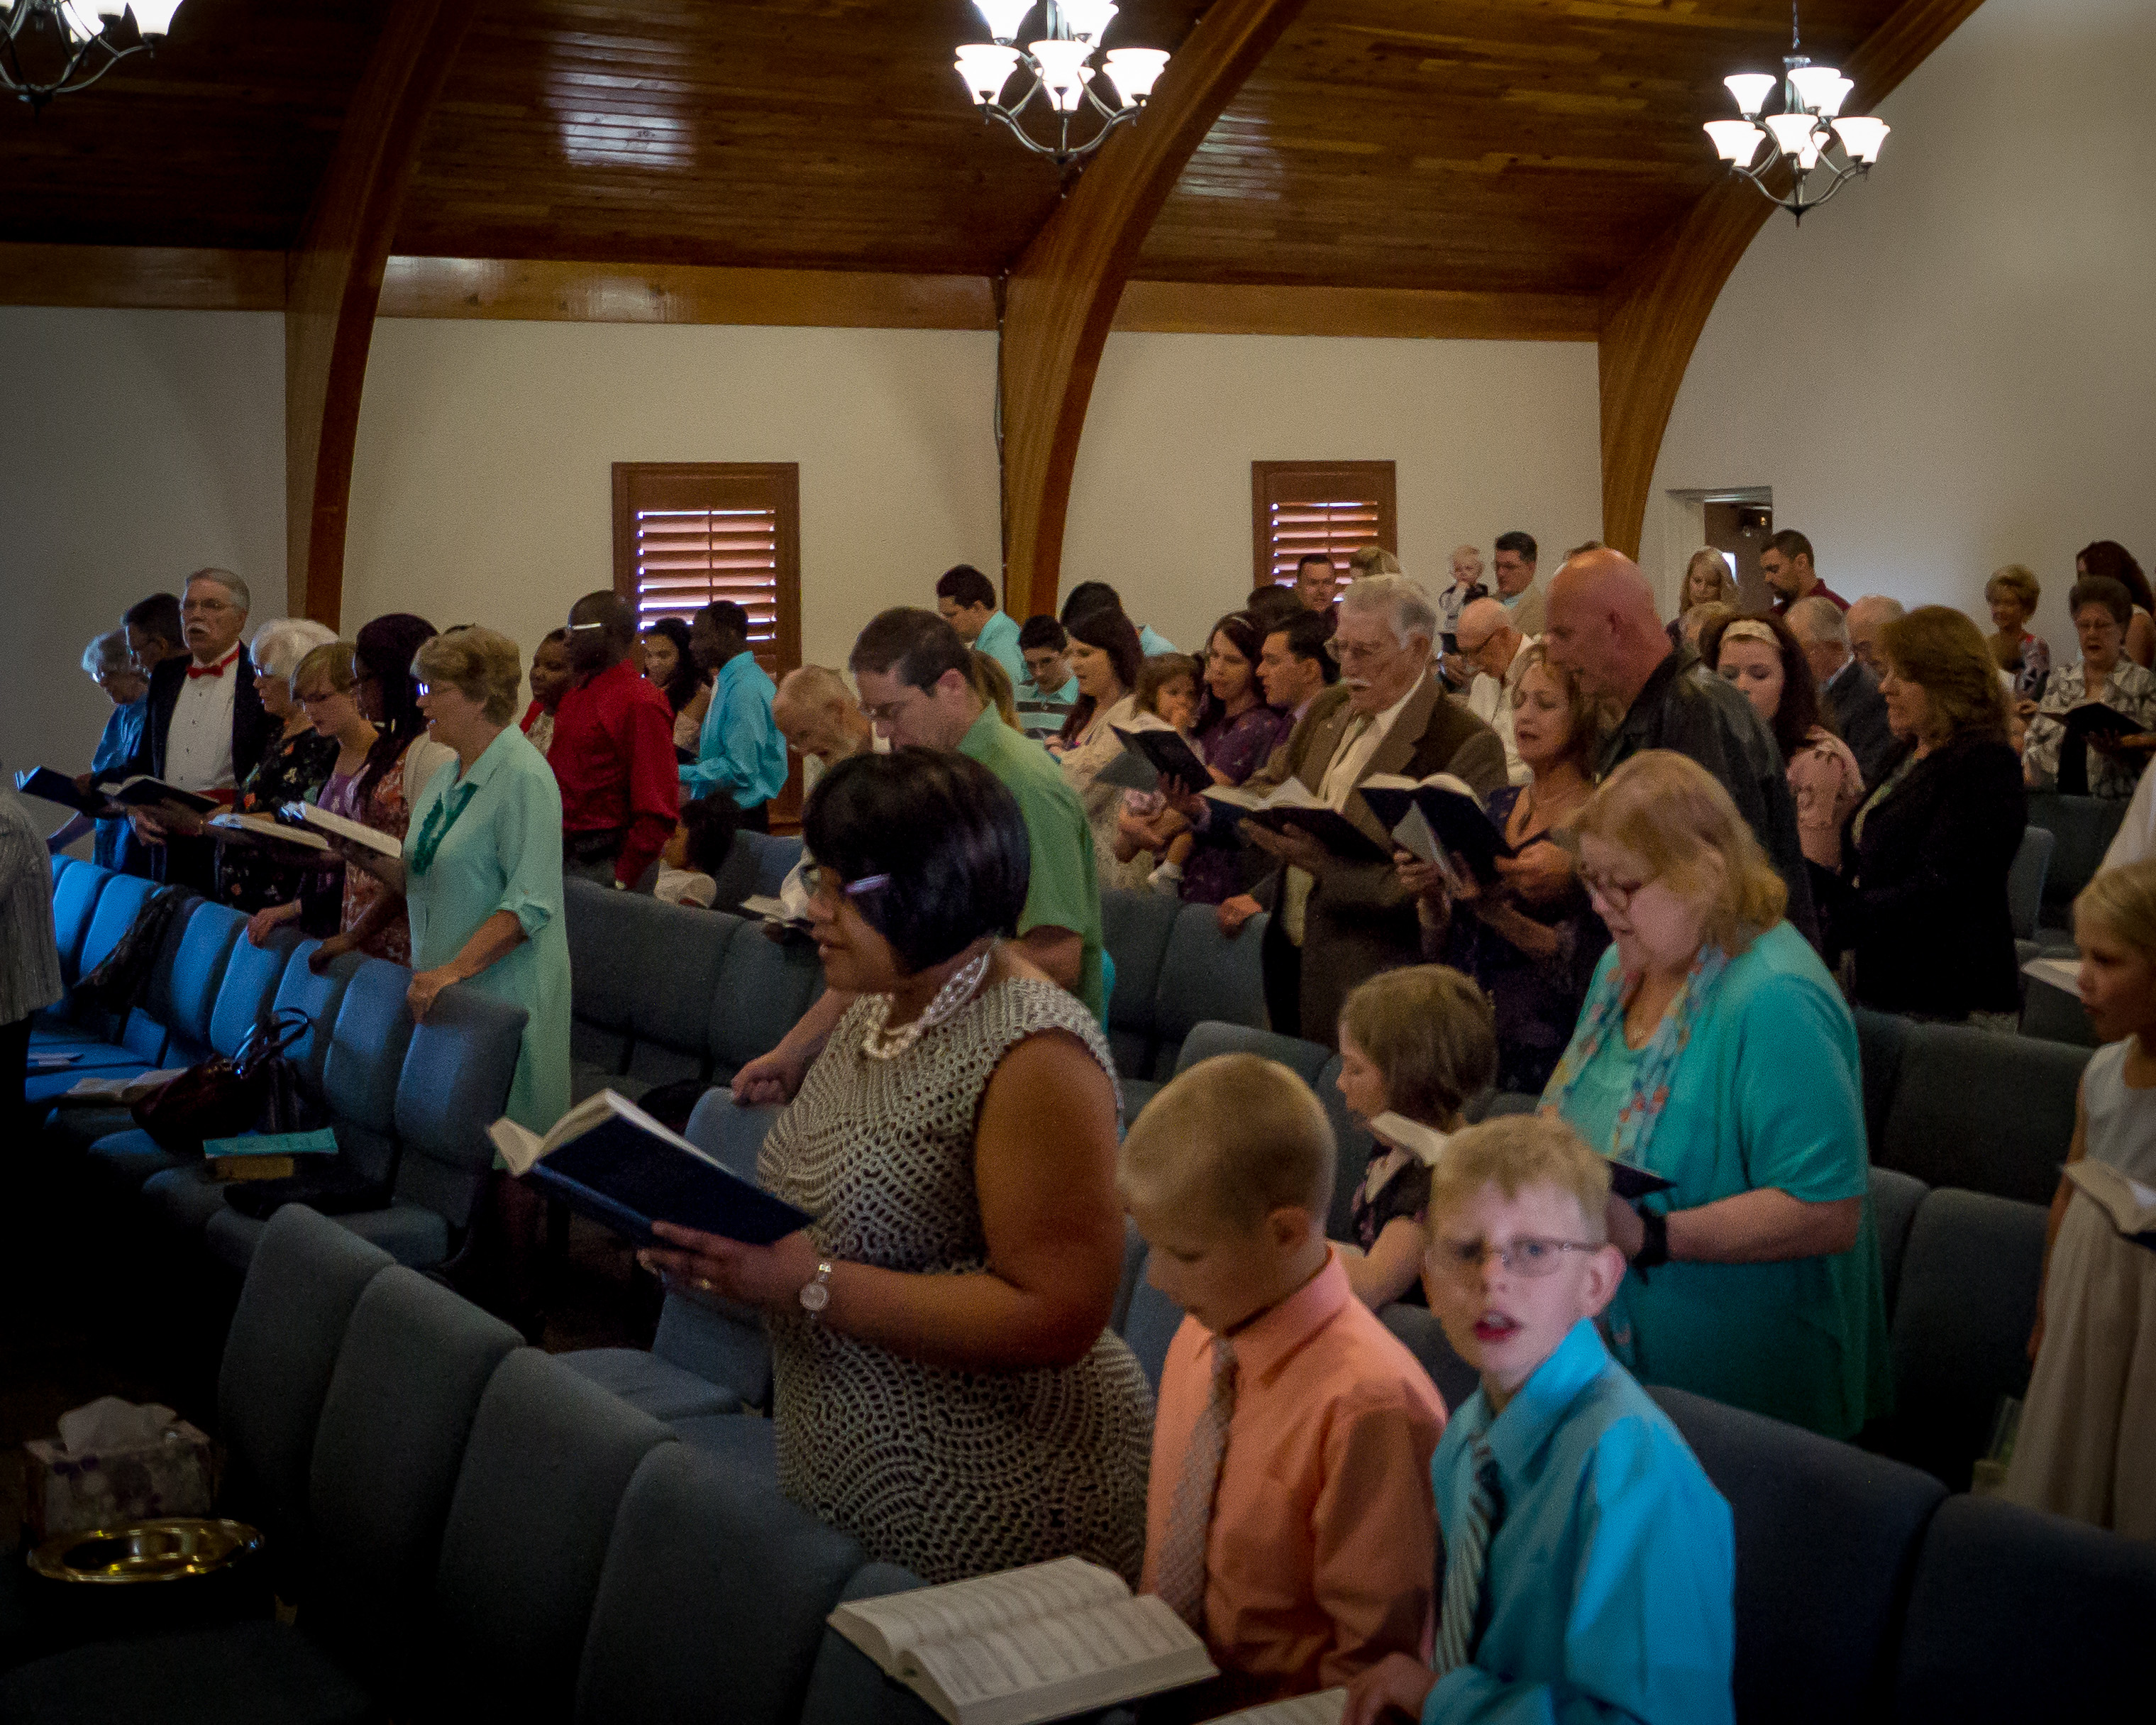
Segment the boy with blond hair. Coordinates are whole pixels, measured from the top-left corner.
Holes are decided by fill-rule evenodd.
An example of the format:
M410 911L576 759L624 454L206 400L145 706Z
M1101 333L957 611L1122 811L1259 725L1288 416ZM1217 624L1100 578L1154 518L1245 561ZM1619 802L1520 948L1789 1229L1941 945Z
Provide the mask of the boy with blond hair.
M1230 1055L1201 1062L1163 1088L1133 1123L1118 1158L1118 1188L1149 1249L1148 1279L1187 1312L1166 1357L1156 1419L1142 1588L1163 1596L1202 1636L1224 1676L1201 1697L1213 1712L1341 1685L1389 1655L1420 1656L1429 1645L1436 1546L1428 1467L1445 1421L1444 1404L1419 1363L1357 1297L1322 1228L1334 1183L1335 1144L1323 1107L1295 1074L1252 1055Z
M1607 1239L1608 1167L1556 1117L1512 1117L1455 1134L1432 1179L1427 1265L1432 1303L1455 1351L1481 1373L1481 1387L1450 1422L1432 1468L1446 1560L1434 1656L1428 1663L1395 1655L1365 1673L1352 1689L1347 1725L1408 1714L1429 1725L1496 1719L1634 1721L1644 1725L1727 1725L1732 1719L1734 1553L1732 1516L1671 1422L1609 1354L1594 1324L1625 1274L1625 1258Z

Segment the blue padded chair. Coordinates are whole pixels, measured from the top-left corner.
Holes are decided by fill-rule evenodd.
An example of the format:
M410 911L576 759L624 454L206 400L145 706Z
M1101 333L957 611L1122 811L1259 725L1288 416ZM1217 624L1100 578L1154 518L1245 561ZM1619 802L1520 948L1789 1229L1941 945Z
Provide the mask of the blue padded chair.
M70 986L80 978L83 948L98 901L110 881L124 879L89 863L73 862L64 872L55 873L52 888L52 904L55 933L64 981Z
M670 1428L685 1445L711 1457L736 1477L758 1481L773 1492L778 1491L775 1421L754 1414L691 1416L669 1421Z
M764 896L778 897L788 874L798 864L804 851L800 835L775 835L745 830L737 834L737 844L748 851L754 859L755 870L753 893Z
M1338 1055L1331 1055L1312 1086L1327 1114L1335 1137L1336 1159L1334 1186L1327 1219L1327 1237L1345 1240L1353 1239L1353 1213L1354 1196L1367 1174L1369 1163L1377 1148L1376 1141L1348 1108L1337 1082L1343 1065Z
M1920 1181L1891 1169L1872 1168L1869 1177L1881 1264L1883 1301L1890 1324L1895 1308L1902 1267L1909 1235L1918 1209L1930 1190Z
M89 863L72 863L74 873L64 882L56 876L54 896L56 938L64 983L69 988L105 957L149 897L154 884L139 878L110 874ZM120 1026L110 1014L65 999L40 1014L33 1029L32 1047L86 1050L92 1045L116 1040Z
M1141 1271L1132 1288L1120 1333L1146 1374L1149 1384L1157 1396L1168 1351L1185 1316L1182 1307L1160 1290Z
M1853 1014L1858 1036L1867 1143L1876 1163L1885 1142L1888 1119L1913 1023L1906 1018L1860 1007Z
M1379 1309L1377 1314L1388 1330L1414 1354L1443 1398L1448 1412L1456 1411L1479 1388L1479 1373L1457 1355L1445 1336L1440 1321L1427 1307L1394 1301Z
M813 946L798 940L776 943L746 926L739 927L724 952L717 987L710 1001L709 1039L711 1082L725 1084L742 1065L773 1049L823 991L823 973Z
M471 1427L443 1538L427 1637L432 1667L422 1684L423 1712L438 1719L511 1718L531 1721L569 1718L588 1623L623 1496L647 1455L675 1440L664 1425L586 1383L544 1353L522 1348L504 1360L488 1384Z
M192 915L203 901L185 894L166 929L147 979L144 1004L121 1016L96 1009L87 1013L80 1021L95 1028L104 1050L116 1057L101 1062L100 1076L117 1077L165 1065L167 1053L174 1067L190 1063L185 1045L172 1034L173 975ZM133 1122L126 1108L57 1107L48 1119L44 1134L55 1148L82 1152L100 1139L127 1129ZM134 918L131 912L122 918L116 912L110 924L95 918L84 948L87 955L106 935L116 943ZM120 911L126 909L126 891L117 880L99 899L100 908L111 901ZM151 1169L143 1169L123 1181L123 1189L131 1193Z
M1240 1024L1206 1022L1194 1025L1183 1042L1175 1069L1180 1074L1204 1060L1227 1053L1252 1053L1287 1066L1315 1091L1326 1065L1333 1059L1332 1051L1323 1045Z
M670 1422L708 1415L738 1414L747 1400L761 1403L767 1395L772 1374L768 1339L751 1309L681 1288L668 1289L651 1348L606 1348L576 1350L558 1356L564 1365L590 1383L656 1420Z
M2121 800L2061 795L2054 792L2031 792L2027 799L2027 825L2051 832L2056 841L2041 895L2041 922L2046 927L2071 928L2072 900L2099 870L2103 857L2123 821L2126 803Z
M1885 1718L1901 1619L1926 1527L1946 1496L1938 1481L1923 1474L1784 1423L1670 1388L1651 1390L1732 1511L1737 1559L1735 1692L1737 1717L1748 1724Z
M1191 1030L1200 1022L1218 1022L1262 1029L1266 1019L1259 953L1266 919L1261 912L1233 939L1221 934L1214 906L1186 904L1175 918L1160 967L1154 1008L1155 1055L1147 1076L1163 1082L1176 1072L1182 1046Z
M624 946L613 960L646 983L629 1003L633 1043L626 1070L613 1087L633 1098L657 1086L703 1077L709 1072L711 1004L720 989L722 964L732 942L739 937L762 939L762 934L735 917L666 904L637 895L615 895L626 901L619 915Z
M1158 996L1168 950L1182 906L1178 901L1158 894L1110 889L1101 894L1103 946L1115 963L1114 989L1108 1004L1106 1036L1117 1070L1129 1079L1148 1079L1155 1070Z
M1974 1461L1986 1450L2002 1399L2025 1394L2031 1367L2025 1351L2041 1287L2047 1209L1968 1191L1934 1189L1919 1206L1903 1256L1891 1330L1896 1393L1894 1413L1866 1434L1866 1446L1927 1470L1956 1491L1968 1489Z
M1126 1217L1123 1259L1116 1295L1111 1310L1109 1327L1120 1335L1123 1332L1137 1286L1143 1277L1149 1248L1134 1223Z
M2056 842L2053 834L2033 824L2025 828L2009 872L2007 886L2010 910L2015 938L2033 940L2039 925L2044 887Z
M162 966L153 971L146 1009L165 1025L171 1036L164 1056L172 1065L192 1065L213 1054L212 1028L218 998L235 943L244 936L248 919L227 906L198 901L191 906L169 970Z
M565 926L573 977L571 1040L572 1096L578 1101L615 1084L626 1072L631 1048L635 1001L640 992L654 986L654 979L620 962L623 908L631 896L573 876L565 880Z
M2096 1032L2077 994L2061 988L2039 977L2023 977L2023 1006L2019 1029L2025 1037L2092 1049L2100 1045Z
M1872 1141L1872 1162L1912 1175L1933 1187L1957 1187L2030 1203L2049 1204L2071 1141L2079 1081L2090 1050L2024 1037L2003 1037L1964 1026L1910 1024L1882 1138Z
M1919 1555L1901 1643L1893 1716L1901 1725L2026 1725L2026 1721L2127 1721L2150 1705L2147 1659L2148 1625L2156 1619L2156 1547L1992 1499L1950 1497L1934 1517Z
M741 1106L733 1101L731 1091L721 1086L706 1091L692 1112L683 1136L742 1178L754 1181L757 1177L757 1161L762 1142L782 1110L776 1106Z
M819 1648L798 1725L937 1725L941 1717L911 1690L886 1677L875 1663L845 1637L827 1628ZM849 1581L840 1597L848 1601L913 1591L925 1584L911 1572L891 1563L870 1563L862 1567Z
M855 1539L821 1523L761 1480L745 1476L685 1445L665 1445L645 1456L620 1506L588 1630L575 1698L578 1725L701 1720L721 1713L732 1725L792 1725L799 1717L830 1611L865 1558Z

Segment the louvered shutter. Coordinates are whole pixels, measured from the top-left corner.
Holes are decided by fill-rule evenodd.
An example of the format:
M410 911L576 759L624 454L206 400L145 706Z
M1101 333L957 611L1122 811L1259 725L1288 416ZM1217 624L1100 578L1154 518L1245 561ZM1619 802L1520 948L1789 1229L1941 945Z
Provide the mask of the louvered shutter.
M1312 552L1325 553L1343 573L1349 554L1372 546L1397 553L1394 463L1383 462L1253 462L1254 585L1292 581L1300 558Z
M644 625L666 616L688 620L705 604L721 598L740 603L749 617L751 646L760 665L776 679L799 664L798 468L791 464L617 464L614 468L615 589L634 601Z

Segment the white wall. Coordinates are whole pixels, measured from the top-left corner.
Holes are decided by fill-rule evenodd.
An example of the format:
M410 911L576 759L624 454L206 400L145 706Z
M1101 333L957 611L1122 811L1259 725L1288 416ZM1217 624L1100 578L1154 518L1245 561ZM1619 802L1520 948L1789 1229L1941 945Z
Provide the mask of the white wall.
M2156 319L2149 315L2156 262L2156 126L2145 94L2156 73L2156 8L2143 0L1989 0L1877 111L1894 126L1878 167L1799 228L1779 212L1741 263L1709 320L1676 403L1649 501L1644 562L1671 579L1692 547L1670 527L1670 488L1772 485L1776 526L1799 528L1815 541L1821 574L1846 598L1874 592L1963 607L1985 624L1983 581L1999 564L2026 562L2045 585L2040 627L2057 652L2074 655L2065 604L2076 550L2097 537L2119 539L2146 564L2156 559L2156 490L2148 475L2156 433Z
M619 461L793 461L800 464L803 659L842 665L860 624L880 608L901 603L932 606L934 578L958 561L997 568L999 525L993 424L994 337L983 333L385 320L377 326L362 403L350 519L344 607L346 628L385 611L413 610L440 625L485 621L531 648L583 593L612 585L611 464Z
M1569 547L1599 534L1599 393L1593 344L1116 333L1108 340L1078 458L1062 565L1064 588L1088 578L1116 585L1130 612L1188 649L1199 647L1214 619L1243 603L1253 583L1250 464L1253 459L1390 459L1395 460L1400 554L1404 567L1436 592L1447 581L1446 561L1454 546L1474 542L1488 556L1497 533L1522 527L1538 539L1545 578Z
M110 704L78 667L81 647L133 603L207 564L230 567L251 584L258 619L283 614L285 588L283 321L279 314L90 311L0 307L0 377L7 380L6 410L0 417L0 579L17 647L7 698L0 702L0 759L10 773L29 764L85 767ZM59 824L60 811L34 803L31 812L48 827Z

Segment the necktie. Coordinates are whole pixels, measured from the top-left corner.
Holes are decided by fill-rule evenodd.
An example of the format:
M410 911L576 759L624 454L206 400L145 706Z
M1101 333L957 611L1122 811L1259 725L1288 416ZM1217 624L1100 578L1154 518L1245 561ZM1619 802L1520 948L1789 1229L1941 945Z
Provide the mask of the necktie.
M1286 871L1281 904L1283 930L1292 944L1300 947L1303 942L1308 901L1315 883L1315 878L1302 870L1291 867ZM1321 794L1351 751L1374 721L1369 715L1356 714L1350 720L1321 780ZM1352 778L1334 802L1336 807L1345 801L1347 790L1353 788Z
M213 665L207 665L192 662L187 667L187 676L190 680L206 676L221 677L227 668L237 658L237 649Z
M1230 1343L1217 1337L1214 1344L1214 1375L1210 1398L1194 1428L1173 1500L1155 1580L1158 1594L1185 1620L1202 1635L1209 1527L1235 1400L1235 1355Z
M1503 1512L1502 1486L1497 1463L1486 1440L1478 1438L1474 1443L1475 1480L1466 1515L1455 1538L1448 1543L1441 1613L1431 1666L1440 1679L1470 1661L1476 1642L1489 1544Z

